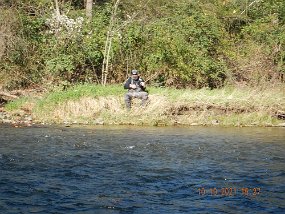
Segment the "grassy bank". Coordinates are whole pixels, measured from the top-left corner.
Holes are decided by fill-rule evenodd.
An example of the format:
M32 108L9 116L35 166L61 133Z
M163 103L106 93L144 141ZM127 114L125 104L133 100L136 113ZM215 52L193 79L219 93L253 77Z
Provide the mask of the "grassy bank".
M285 111L285 91L284 86L277 86L271 89L265 88L239 88L227 87L220 89L209 90L209 89L190 90L190 89L181 90L166 88L149 88L149 104L144 108L139 108L139 100L134 100L133 107L129 113L125 108L123 96L125 92L121 85L113 85L105 87L98 85L77 85L64 91L60 90L56 90L37 96L23 97L7 104L4 109L14 116L27 113L31 115L34 122L41 123L77 123L100 124L121 124L144 125L214 125L237 126L246 126L250 125L259 126L268 126L277 125L284 122L276 117L277 113Z

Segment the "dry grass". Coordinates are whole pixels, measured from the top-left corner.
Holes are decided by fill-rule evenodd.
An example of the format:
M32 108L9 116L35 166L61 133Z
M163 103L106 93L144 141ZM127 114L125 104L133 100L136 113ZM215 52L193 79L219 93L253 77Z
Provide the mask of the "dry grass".
M140 100L134 100L132 110L129 112L125 109L124 104L123 96L110 96L94 98L90 97L83 97L78 100L70 100L56 106L47 114L35 114L34 117L44 120L55 122L69 122L90 123L121 124L144 125L173 125L177 124L186 125L235 125L239 126L246 125L273 125L279 122L274 116L277 111L284 111L285 101L284 90L281 88L273 90L249 89L248 88L240 89L226 89L208 90L204 89L200 90L192 90L178 91L176 96L167 96L164 92L150 95L149 104L143 108L140 107Z
M123 96L119 97L115 96L100 97L96 98L88 97L84 97L78 100L70 100L56 106L51 111L47 112L34 112L33 116L41 121L64 122L75 122L73 121L82 122L95 123L99 119L104 119L104 123L137 124L129 121L130 116L140 118L138 121L145 121L149 117L155 118L161 115L165 114L166 107L169 103L167 101L166 97L162 97L157 95L150 95L150 101L148 105L144 108L140 107L140 100L133 100L133 106L131 111L129 112L125 109L124 104Z
M277 111L285 112L285 90L283 86L271 89L263 88L227 88L211 90L207 89L193 90L160 89L150 88L149 104L145 107L140 107L140 100L134 100L131 111L126 111L123 96L124 91L118 85L118 90L113 86L109 87L113 90L112 94L108 89L96 88L88 88L93 86L89 86L83 87L75 89L76 93L66 92L53 92L41 98L33 104L29 103L29 106L36 106L31 110L33 118L38 122L59 123L72 123L105 124L157 125L157 126L170 125L209 125L242 126L248 125L263 126L276 125L283 122L275 117ZM14 108L23 109L28 103L14 103ZM102 89L108 91L104 97ZM93 94L99 92L98 96Z

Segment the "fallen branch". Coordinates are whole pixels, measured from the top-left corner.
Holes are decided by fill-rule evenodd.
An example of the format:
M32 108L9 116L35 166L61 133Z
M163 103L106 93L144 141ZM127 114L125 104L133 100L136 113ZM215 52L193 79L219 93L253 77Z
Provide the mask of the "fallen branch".
M11 99L18 99L18 96L8 93L9 92L0 91L0 97L4 97L3 96L8 98Z

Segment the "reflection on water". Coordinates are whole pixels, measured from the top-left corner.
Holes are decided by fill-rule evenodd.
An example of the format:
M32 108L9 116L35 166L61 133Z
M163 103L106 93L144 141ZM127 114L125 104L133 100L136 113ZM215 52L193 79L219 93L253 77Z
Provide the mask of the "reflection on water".
M143 213L246 213L284 213L285 207L285 133L283 128L152 128L128 127L76 127L72 128L54 127L13 128L6 126L0 126L0 213Z

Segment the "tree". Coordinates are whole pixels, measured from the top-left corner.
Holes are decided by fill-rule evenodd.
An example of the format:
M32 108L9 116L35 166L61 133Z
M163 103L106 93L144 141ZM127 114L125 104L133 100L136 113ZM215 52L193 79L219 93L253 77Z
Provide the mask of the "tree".
M114 27L118 6L120 2L120 0L116 0L116 2L114 5L108 29L105 44L104 53L104 57L102 67L102 77L101 84L105 86L106 84L109 67L110 53L111 48L112 46L112 42L114 35L115 31Z
M54 0L55 2L56 12L56 16L59 21L60 18L60 12L59 7L58 0Z
M93 0L86 0L86 16L89 22L92 20L92 14Z

